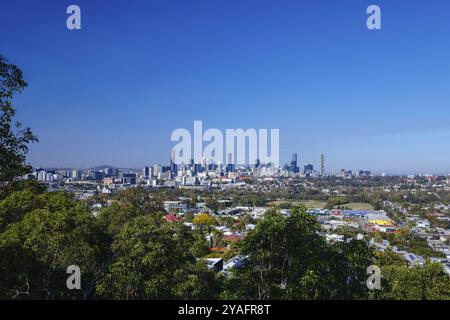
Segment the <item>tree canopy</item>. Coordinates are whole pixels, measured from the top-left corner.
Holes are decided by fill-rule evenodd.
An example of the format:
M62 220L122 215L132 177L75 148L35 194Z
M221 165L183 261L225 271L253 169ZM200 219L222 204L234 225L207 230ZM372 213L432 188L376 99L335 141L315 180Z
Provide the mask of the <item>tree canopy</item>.
M322 236L318 234L320 227L316 219L312 216L307 214L304 209L294 208L292 215L286 218L274 210L270 211L247 236L243 241L241 249L243 254L247 256L247 261L243 267L234 271L223 296L241 299L324 299L357 298L364 297L367 289L365 285L367 268L372 262L373 253L364 243L357 241L341 245L328 245Z
M10 63L0 54L0 148L0 184L11 181L15 178L29 172L30 166L25 163L29 143L38 141L36 137L32 132L30 128L24 127L18 122L13 120L16 112L12 104L12 100L15 94L22 92L27 85L23 78L22 71L16 66Z

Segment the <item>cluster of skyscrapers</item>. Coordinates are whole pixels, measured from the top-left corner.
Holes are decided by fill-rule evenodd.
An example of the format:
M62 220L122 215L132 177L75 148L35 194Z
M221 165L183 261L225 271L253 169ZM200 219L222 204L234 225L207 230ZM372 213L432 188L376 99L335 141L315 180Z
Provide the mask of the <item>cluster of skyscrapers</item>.
M311 164L305 164L303 167L302 173L305 175L311 175L316 174L322 176L326 175L325 174L325 157L323 153L320 156L320 171L318 172L314 171L314 166ZM298 164L298 156L297 152L292 154L292 159L289 164L284 165L284 169L291 173L295 174L300 173L301 169Z
M324 153L320 157L320 172L315 171L313 164L305 164L301 169L298 163L298 154L293 152L291 161L283 167L275 167L272 163L263 164L258 158L253 165L238 165L234 164L232 154L227 154L227 164L217 164L209 159L203 159L201 163L195 163L192 158L189 163L176 164L174 160L174 154L171 155L169 165L156 164L151 166L145 166L142 171L132 169L126 170L109 167L81 170L77 169L69 170L48 169L36 168L34 172L26 176L27 179L37 179L44 182L71 181L81 181L103 182L104 185L132 185L143 182L149 185L158 185L162 181L171 181L177 185L209 185L213 179L224 181L234 181L240 178L254 176L254 177L269 176L285 176L293 174L297 174L305 176L324 176L325 172ZM363 171L360 175L370 175L370 172Z

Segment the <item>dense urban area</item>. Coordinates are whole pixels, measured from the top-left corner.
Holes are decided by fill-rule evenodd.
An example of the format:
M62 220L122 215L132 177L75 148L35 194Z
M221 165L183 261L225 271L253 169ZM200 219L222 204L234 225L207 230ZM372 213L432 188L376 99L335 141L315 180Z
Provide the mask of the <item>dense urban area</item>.
M320 170L315 172L313 165L307 163L301 171L297 164L297 154L293 154L291 163L279 168L259 163L251 166L219 165L204 162L177 166L176 164L147 166L140 170L122 169L106 166L86 170L72 169L46 169L38 168L23 177L24 181L39 181L53 192L70 192L74 198L86 205L92 216L109 224L122 215L122 223L126 223L125 218L134 216L123 207L140 205L132 210L142 211L137 216L157 215L167 224L183 226L193 236L191 252L197 261L203 261L208 269L218 273L214 276L233 283L233 278L245 276L239 273L258 261L247 261L262 250L275 250L262 245L279 234L269 234L270 230L279 222L287 223L291 219L306 219L314 231L326 243L337 248L347 248L358 242L367 244L367 263L383 266L386 281L398 275L399 270L388 268L390 263L403 267L405 271L433 269L442 271L443 286L448 288L450 271L450 249L448 241L450 237L450 176L423 175L401 176L373 175L365 169L353 174L351 170L342 170L337 174L325 174L325 156L320 154ZM408 283L396 278L397 284L390 283L392 292L366 292L369 297L403 298L413 298L407 288L397 288ZM269 298L274 293L260 293L256 295L224 291L224 297ZM319 297L336 298L354 297L352 293L333 296L331 292L315 292ZM248 238L267 236L251 246ZM277 246L276 252L283 252L290 249ZM361 270L361 280L367 279L367 274ZM264 226L271 223L275 224L266 230ZM294 298L315 298L308 295ZM299 229L300 237L306 230ZM420 294L427 296L428 289ZM113 297L124 298L119 293ZM442 299L449 292L443 291ZM280 292L280 297L289 298ZM145 211L146 205L152 208ZM420 295L415 298L426 298Z

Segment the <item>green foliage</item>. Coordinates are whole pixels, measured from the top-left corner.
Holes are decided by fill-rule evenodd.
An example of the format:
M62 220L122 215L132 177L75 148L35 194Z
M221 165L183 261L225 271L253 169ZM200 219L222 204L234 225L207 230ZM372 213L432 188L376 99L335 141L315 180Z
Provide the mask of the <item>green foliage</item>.
M371 264L373 257L372 252L365 243L358 241L353 241L347 244L328 245L318 233L320 227L314 217L306 213L304 209L294 208L290 217L286 218L274 210L270 211L244 239L241 246L241 252L248 257L246 264L235 272L227 284L227 290L223 293L223 297L243 299L321 299L356 298L365 297L366 289L364 282L366 278L366 268Z
M435 251L428 246L426 239L420 237L414 236L409 226L404 228L400 228L398 232L394 234L384 235L392 244L397 246L401 250L411 252L424 257L424 258L437 257L445 258L446 257L444 253Z
M206 264L197 258L208 256L209 250L203 233L198 230L192 231L180 222L167 223L163 218L159 197L138 188L117 195L109 207L102 210L99 216L94 217L86 204L63 192L45 192L38 186L25 184L22 190L8 191L0 201L0 271L5 276L0 279L0 298L37 299L83 299L102 298L125 299L363 299L443 299L449 296L449 278L440 265L428 262L424 267L409 268L404 259L391 251L374 254L364 241L354 241L329 245L320 234L320 227L314 217L306 213L304 208L294 208L291 216L286 218L274 210L269 211L243 241L232 243L230 251L222 256L227 259L239 254L249 257L243 267L234 271L228 278L207 269ZM367 265L378 264L382 270L382 291L368 292L365 284ZM67 267L73 264L80 266L82 273L82 290L68 290L65 285ZM406 229L404 234L392 235L398 241L410 237ZM223 245L220 234L214 234L214 243ZM252 222L249 216L229 222Z
M355 239L360 232L361 231L357 229L349 226L341 226L336 229L336 233L342 235L343 235L345 240Z
M401 249L409 247L409 244L413 237L411 230L408 228L400 228L397 233L394 234L393 240L393 244L399 246Z
M125 224L137 217L146 216L150 216L156 220L162 220L164 215L162 203L161 199L140 187L135 187L119 192L114 198L111 205L101 209L99 215L99 221L111 236L118 233Z
M428 261L422 266L418 266L410 267L405 259L396 253L390 250L383 252L377 252L375 264L381 267L381 273L382 277L381 290L376 290L371 298L376 299L401 300L435 300L450 299L450 278L444 271L442 265Z
M14 193L17 192L28 190L36 194L43 193L47 190L47 188L43 183L39 182L36 180L16 180L6 184L5 184L1 187L0 188L0 200L2 200Z
M116 237L112 245L112 250L114 254L114 258L108 269L98 282L97 291L102 297L117 299L177 299L190 298L194 299L214 297L215 293L214 289L216 285L213 274L209 274L205 266L197 266L195 258L190 251L190 244L194 240L189 230L183 224L163 222L159 224L149 216L141 216L125 224Z
M382 266L390 266L394 265L401 266L405 266L407 265L407 261L401 256L394 252L390 249L387 250L383 252L376 252L375 257L376 257L375 261L375 265Z
M0 296L6 298L18 298L35 299L50 298L54 299L63 298L87 298L93 296L96 276L107 256L107 240L95 219L86 207L67 193L47 193L35 195L26 191L12 195L3 201L7 206L12 204L16 198L20 201L14 209L19 213L0 235L0 271L2 275L8 275L0 280ZM67 277L66 270L69 265L78 265L82 272L85 285L82 291L73 291L67 290L65 281Z
M423 266L419 266L411 268L404 265L392 264L382 268L382 288L381 292L377 292L377 298L381 299L398 300L446 300L450 299L450 278L443 270L442 265L435 263L428 262Z
M208 197L206 200L205 204L207 208L208 208L214 212L217 212L219 209L219 205L218 201L214 198L212 197Z
M193 241L190 249L193 256L196 257L203 257L209 254L210 253L208 244L203 234L204 233L198 232L193 233L194 239Z
M264 206L266 202L266 200L264 196L260 194L256 193L252 193L248 194L240 195L240 196L233 199L238 205L245 206L255 207L256 206Z
M14 122L15 110L12 104L12 99L15 94L22 92L27 85L23 78L22 71L14 65L10 63L0 54L0 185L13 181L13 179L30 171L30 167L25 164L26 154L28 151L28 144L38 140L29 128L23 128L19 122Z
M373 238L376 243L382 243L383 239L384 241L383 237L380 232L377 232L373 234Z
M20 221L26 214L44 206L47 199L45 194L37 194L28 189L23 191L11 194L11 195L0 201L0 231L4 231L9 224Z
M338 197L334 198L330 198L327 202L324 208L327 209L332 209L339 206L344 205L348 203L349 203L348 199L344 197Z

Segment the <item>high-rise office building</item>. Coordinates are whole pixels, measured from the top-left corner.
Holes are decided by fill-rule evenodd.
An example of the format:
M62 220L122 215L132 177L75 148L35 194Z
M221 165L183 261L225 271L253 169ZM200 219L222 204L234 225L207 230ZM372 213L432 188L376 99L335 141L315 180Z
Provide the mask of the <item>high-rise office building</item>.
M98 181L102 180L104 177L104 173L100 171L91 171L90 174L90 176L93 180Z
M367 177L371 176L371 171L364 170L360 170L358 173L358 176L363 176Z
M162 166L160 165L154 165L153 175L154 174L157 178L162 172Z
M292 161L290 162L289 171L294 173L298 173L299 171L298 162L298 157L297 153L293 153L292 156Z
M136 174L132 173L124 173L122 179L124 184L127 184L132 185L136 184Z
M143 177L147 179L148 178L150 177L150 167L146 166L143 169Z
M227 164L232 164L233 162L233 157L232 153L228 153L227 156Z
M233 157L232 153L228 153L227 156L227 172L234 172L235 170L235 166L233 162Z
M42 170L43 171L39 171L37 175L37 179L40 181L45 181L46 176L46 172Z
M178 166L175 162L175 150L173 150L170 159L170 166L171 176L174 177L178 175Z
M324 155L323 152L320 156L320 175L323 176L325 175L325 162Z
M304 173L306 174L310 174L312 173L314 169L312 164L306 164L304 167Z
M73 170L72 171L71 177L75 179L80 179L81 177L81 171L75 169Z

